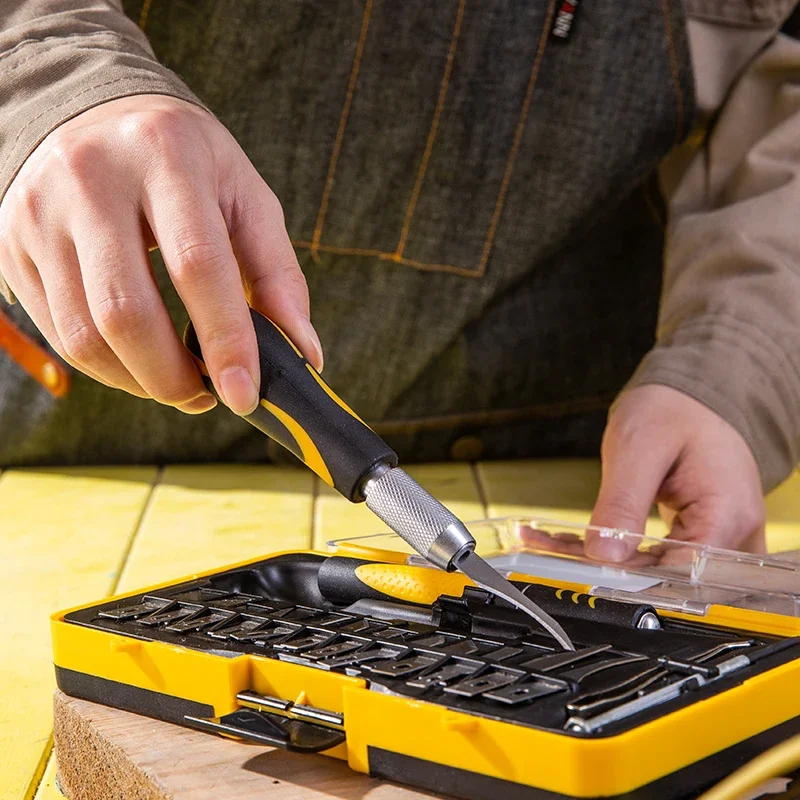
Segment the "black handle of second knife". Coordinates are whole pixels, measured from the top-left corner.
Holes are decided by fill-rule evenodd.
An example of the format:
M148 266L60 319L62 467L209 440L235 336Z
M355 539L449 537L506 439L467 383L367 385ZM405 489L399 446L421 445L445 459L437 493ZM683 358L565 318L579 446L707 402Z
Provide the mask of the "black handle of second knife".
M360 491L365 477L379 464L397 465L397 455L336 395L278 327L263 315L250 309L258 346L261 375L260 404L253 413L245 417L248 422L285 447L328 483L353 502L364 500ZM187 348L203 363L202 352L194 329L190 322L184 337ZM217 395L210 380L206 378L207 387Z

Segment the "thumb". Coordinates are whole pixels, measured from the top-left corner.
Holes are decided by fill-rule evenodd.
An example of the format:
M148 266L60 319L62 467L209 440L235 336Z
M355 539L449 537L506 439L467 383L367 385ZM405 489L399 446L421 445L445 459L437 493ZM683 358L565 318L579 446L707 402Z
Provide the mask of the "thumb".
M591 519L591 526L609 529L620 529L636 533L644 533L647 519L658 492L677 455L672 445L652 442L643 432L634 437L620 436L610 427L603 444L601 485ZM629 539L604 536L601 531L590 531L587 535L585 551L589 557L600 560L618 562L627 560L636 553L637 543Z

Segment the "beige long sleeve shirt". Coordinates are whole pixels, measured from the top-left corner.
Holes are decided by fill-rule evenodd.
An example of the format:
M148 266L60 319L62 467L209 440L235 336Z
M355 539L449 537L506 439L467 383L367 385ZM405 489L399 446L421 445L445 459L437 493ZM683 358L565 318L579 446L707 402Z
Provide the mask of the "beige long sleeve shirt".
M758 462L766 490L786 477L800 458L800 196L800 42L778 32L795 0L686 0L701 125L696 134L664 161L661 182L670 207L663 291L656 346L644 360L628 386L659 382L679 389L714 409L745 437ZM112 99L141 93L170 95L198 102L178 77L157 62L142 31L122 12L120 0L0 0L0 200L30 152L58 125L85 110Z

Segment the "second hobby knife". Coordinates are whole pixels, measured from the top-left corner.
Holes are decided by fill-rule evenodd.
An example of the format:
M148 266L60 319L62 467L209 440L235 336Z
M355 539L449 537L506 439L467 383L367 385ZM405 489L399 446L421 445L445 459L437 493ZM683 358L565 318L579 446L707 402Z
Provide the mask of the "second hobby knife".
M477 584L527 613L554 637L564 649L575 650L560 624L475 553L476 542L462 522L397 466L398 457L329 387L277 326L261 314L251 310L259 351L261 381L259 406L246 420L290 451L324 480L352 502L366 501L367 506L414 549L433 564L447 571L460 570ZM196 334L190 324L185 335L186 346L202 362L202 355ZM216 395L210 380L206 377L206 385Z

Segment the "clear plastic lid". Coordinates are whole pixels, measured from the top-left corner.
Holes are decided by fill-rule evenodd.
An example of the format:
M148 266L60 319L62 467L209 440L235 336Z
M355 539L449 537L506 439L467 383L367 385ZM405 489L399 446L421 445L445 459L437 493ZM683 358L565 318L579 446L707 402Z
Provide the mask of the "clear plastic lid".
M630 602L647 602L659 608L704 616L712 604L800 618L800 553L757 555L611 529L540 519L507 517L480 521L466 524L477 542L477 552L504 574L517 573L584 586L590 594ZM355 556L361 548L408 552L407 564L431 566L394 532L329 541L329 548Z

